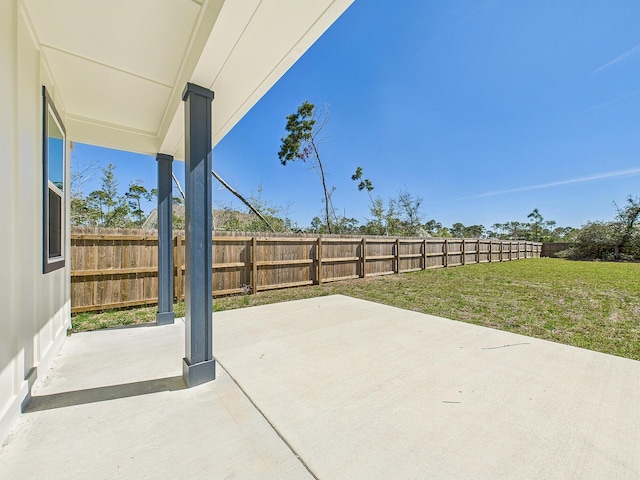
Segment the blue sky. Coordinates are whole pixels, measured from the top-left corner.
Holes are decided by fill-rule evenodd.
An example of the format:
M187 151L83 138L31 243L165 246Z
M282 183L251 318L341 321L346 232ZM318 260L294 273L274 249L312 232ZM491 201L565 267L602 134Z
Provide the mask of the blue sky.
M350 178L359 165L376 188L372 193L386 200L403 189L423 198L424 221L433 218L448 226L456 222L485 225L514 220L527 221L527 214L537 207L545 219L556 220L560 226L579 226L590 220L609 220L615 213L613 202L623 204L627 195L640 196L640 3L636 0L573 0L528 2L511 0L402 1L358 0L214 149L214 169L245 196L262 189L262 197L285 210L302 228L323 210L321 186L315 171L295 162L282 167L277 155L287 116L304 100L329 108L330 118L321 152L330 185L337 187L332 198L337 211L364 222L368 214L368 198ZM156 187L155 158L76 144L72 159L72 168L96 161L100 164L114 163L123 191L132 180L142 179L148 188ZM242 205L214 183L214 205ZM97 171L83 187L88 192L99 178ZM183 163L174 162L174 172L182 180Z

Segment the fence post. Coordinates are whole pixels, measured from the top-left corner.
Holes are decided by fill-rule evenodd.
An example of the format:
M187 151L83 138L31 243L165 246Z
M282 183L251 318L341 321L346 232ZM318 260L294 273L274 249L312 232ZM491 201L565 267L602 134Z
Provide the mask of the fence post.
M316 249L317 251L317 282L319 286L322 282L322 238L318 236Z
M361 267L360 278L365 278L366 274L366 237L363 237L361 241Z
M251 251L252 275L251 282L253 287L252 289L252 293L257 293L258 285L258 266L257 261L258 263L257 252L257 237L253 236L251 240L252 244Z
M461 257L462 261L462 265L465 265L466 263L466 254L465 241L463 237L461 245L461 253L462 251Z
M176 248L177 259L175 263L177 269L177 273L179 286L178 293L180 301L185 298L186 294L185 290L184 273L183 267L184 267L185 244L183 234L181 233L177 235L177 250Z
M444 240L443 252L444 256L443 261L443 266L446 267L448 266L448 243L446 237Z
M399 238L396 238L395 245L395 261L396 263L395 268L395 272L397 275L400 271L400 247L399 249L400 242Z
M480 264L480 239L477 239L476 252L476 263Z
M425 270L427 269L427 240L425 239L423 239L423 259L422 257L423 262L422 269Z
M492 258L493 252L492 245L493 247L493 241L491 238L489 241L489 260L490 264L493 260Z
M173 295L174 301L179 301L180 297L179 291L178 276L180 266L177 262L178 258L179 238L178 234L174 234L176 235L172 238L173 244L173 270L172 274L174 275L173 290Z

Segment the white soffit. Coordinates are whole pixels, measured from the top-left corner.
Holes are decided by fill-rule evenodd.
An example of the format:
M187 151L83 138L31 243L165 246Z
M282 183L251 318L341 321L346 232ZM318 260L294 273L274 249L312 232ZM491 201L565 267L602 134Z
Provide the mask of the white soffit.
M354 0L23 0L22 13L40 47L43 63L51 75L70 139L86 143L149 154L166 153L181 159L184 154L184 122L181 96L187 81L214 90L212 139L214 146L345 10Z

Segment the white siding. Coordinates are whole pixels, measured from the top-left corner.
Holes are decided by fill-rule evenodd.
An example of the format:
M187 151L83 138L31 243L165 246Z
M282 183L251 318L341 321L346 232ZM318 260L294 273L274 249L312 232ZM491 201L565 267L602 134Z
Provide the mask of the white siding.
M44 275L42 271L42 163L41 153L42 115L41 85L46 85L55 101L55 87L48 79L32 34L21 14L20 0L0 2L0 118L1 144L0 169L3 181L0 190L0 249L3 258L0 279L0 415L0 442L6 437L29 391L28 376L32 372L31 380L42 379L53 356L64 340L70 321L70 266ZM66 242L67 254L69 247L69 227L67 214Z

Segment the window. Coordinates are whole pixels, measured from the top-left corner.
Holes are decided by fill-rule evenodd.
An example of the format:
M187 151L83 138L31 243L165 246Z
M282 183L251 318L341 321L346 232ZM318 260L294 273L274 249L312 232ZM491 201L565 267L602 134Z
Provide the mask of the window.
M66 136L63 124L44 86L43 87L43 240L43 271L47 273L65 266L65 210Z

